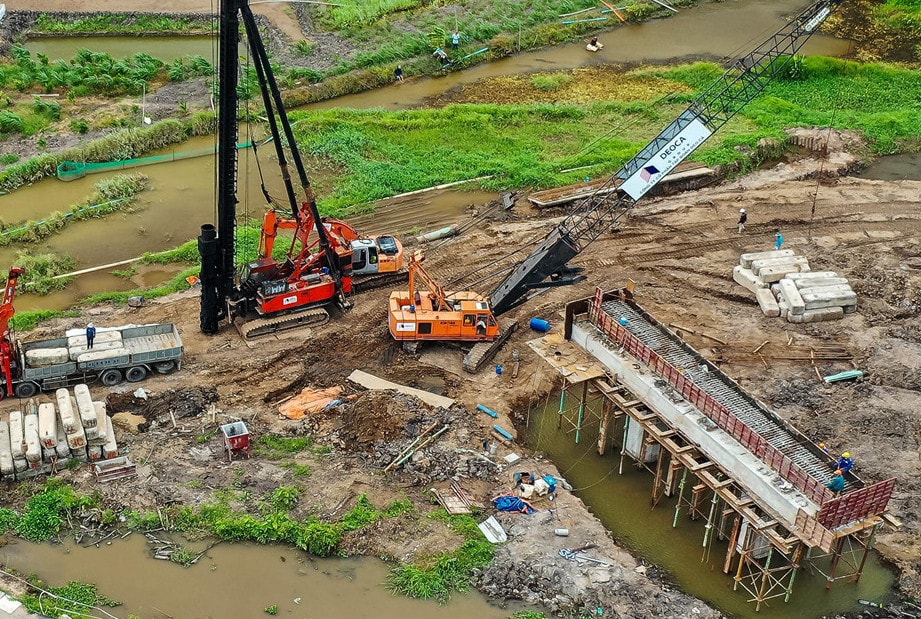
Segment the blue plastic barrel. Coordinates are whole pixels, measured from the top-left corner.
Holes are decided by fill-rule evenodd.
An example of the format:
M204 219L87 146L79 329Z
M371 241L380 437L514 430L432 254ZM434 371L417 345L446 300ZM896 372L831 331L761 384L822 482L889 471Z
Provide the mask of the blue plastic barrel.
M529 325L531 329L541 333L545 333L549 331L551 326L550 322L540 318L534 317L530 319Z

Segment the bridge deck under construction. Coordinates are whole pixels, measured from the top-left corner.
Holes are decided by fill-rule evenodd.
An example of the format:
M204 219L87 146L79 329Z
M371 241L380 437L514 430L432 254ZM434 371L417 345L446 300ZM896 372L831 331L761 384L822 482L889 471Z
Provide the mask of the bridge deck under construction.
M845 491L836 497L826 486L833 474L833 460L809 439L744 390L739 385L639 306L628 289L605 294L599 290L594 297L568 304L565 337L573 343L544 338L530 344L565 377L559 414L568 415L578 441L586 426L589 396L603 399L602 411L598 416L598 449L603 455L610 436L622 429L621 459L628 455L654 475L652 499L654 506L662 495L677 497L676 518L683 508L693 519L706 518L705 537L711 533L730 541L723 570L730 574L735 563L735 585L747 591L758 606L774 597L790 597L796 570L807 562L814 568L824 556L828 583L843 578L859 579L877 527L881 525L896 481L892 479L870 485L847 473ZM579 351L580 360L567 359L560 350L564 344Z

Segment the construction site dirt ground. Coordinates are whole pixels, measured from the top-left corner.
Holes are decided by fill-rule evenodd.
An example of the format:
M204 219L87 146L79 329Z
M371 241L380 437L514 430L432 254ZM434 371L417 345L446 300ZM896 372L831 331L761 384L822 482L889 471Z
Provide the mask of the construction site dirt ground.
M140 465L138 479L110 485L95 484L88 467L61 473L83 492L100 491L109 506L144 510L172 504L202 504L223 488L244 487L256 498L283 484L300 483L290 468L260 454L228 464L215 426L231 419L244 419L255 439L268 433L311 436L319 446L294 458L311 469L310 492L302 496L295 515L341 516L364 493L377 505L405 495L424 508L431 486L444 488L453 476L491 514L490 498L511 488L513 469L486 462L481 445L493 423L514 429L529 399L541 398L558 383L555 374L525 343L540 335L526 328L529 317L540 316L560 330L565 302L591 295L596 286L611 289L635 280L637 301L662 323L677 325L693 345L744 387L815 441L825 441L835 452L850 451L865 482L899 477L889 510L903 522L902 530L882 530L876 548L899 568L901 590L912 597L921 596L919 468L921 464L921 329L917 320L921 309L921 181L884 182L839 175L838 170L853 170L863 145L852 136L813 131L831 145L827 157L803 151L776 165L702 190L648 200L577 257L589 278L577 286L551 289L511 313L523 324L495 359L510 368L512 350L522 355L518 378L488 370L474 376L461 370L462 351L432 346L415 356L404 353L388 334L385 309L389 290L378 290L355 297L355 308L320 327L247 343L230 327L211 337L199 332L197 289L153 301L138 309L93 306L79 316L46 322L26 339L50 337L91 320L99 326L174 321L184 337L185 357L181 371L147 380L148 401L136 401L127 385L109 399L109 412L135 413L143 431L134 434L118 429L120 443ZM564 491L565 522L502 514L499 520L517 534L476 582L496 599L517 597L564 610L592 603L614 610L639 604L636 616L683 616L684 601L653 570L636 572L639 561L617 547L580 500ZM776 230L783 231L787 247L808 258L812 270L831 270L847 278L858 295L858 311L837 322L797 325L762 315L751 294L731 280L740 253L772 249ZM427 256L428 269L442 279L480 267L546 233L562 213L539 212L520 195L515 208L449 242ZM424 518L405 517L345 538L345 550L413 562L441 552L452 543L445 529ZM414 399L363 394L345 378L357 368L398 383L442 392L467 407L438 413ZM594 541L628 588L603 586L588 568L558 559L546 536L559 525L571 529L570 546ZM346 404L294 422L278 415L278 404L303 389L343 385ZM489 585L489 575L532 572L542 562L566 573L555 599ZM449 431L399 470L383 475L381 470L419 430L436 422L449 424ZM853 360L810 363L788 358L831 346L848 352ZM863 379L827 385L820 377L852 368L864 370ZM4 504L21 504L23 493L4 483ZM502 445L492 463L511 451L528 456L522 444ZM737 233L736 222L741 206L750 213L745 233ZM481 403L500 413L497 421L474 411ZM544 460L530 465L550 474L556 470ZM12 399L0 404L3 414L21 406ZM717 614L698 603L703 617ZM107 394L96 386L97 399Z

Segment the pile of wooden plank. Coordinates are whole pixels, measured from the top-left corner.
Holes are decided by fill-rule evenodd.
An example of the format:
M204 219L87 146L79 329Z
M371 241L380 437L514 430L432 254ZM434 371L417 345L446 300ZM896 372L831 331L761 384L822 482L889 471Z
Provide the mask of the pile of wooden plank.
M812 272L805 256L796 256L794 251L789 249L743 254L738 265L733 270L733 279L754 294L764 315L770 317L781 317L793 323L806 323L840 319L846 314L857 310L857 298L847 279L832 271Z
M66 388L58 389L54 395L55 402L38 402L34 399L28 400L24 411L12 411L7 421L0 421L0 476L4 480L24 480L43 474L52 474L72 461L93 462L117 458L118 450L111 419L107 414L105 403L92 401L88 385L80 384L74 387L72 395Z

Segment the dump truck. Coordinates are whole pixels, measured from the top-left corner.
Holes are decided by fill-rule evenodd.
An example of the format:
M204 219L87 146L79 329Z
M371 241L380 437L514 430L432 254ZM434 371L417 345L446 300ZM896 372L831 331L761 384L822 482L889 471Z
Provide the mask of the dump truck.
M182 341L175 323L166 323L97 328L92 349L88 345L85 331L80 329L68 330L63 337L29 342L23 342L12 333L8 323L14 314L13 304L19 276L24 272L20 267L10 269L0 310L0 397L14 396L27 399L42 391L49 391L82 383L99 382L106 386L114 386L124 381L139 382L152 373L166 374L180 368L183 351Z

